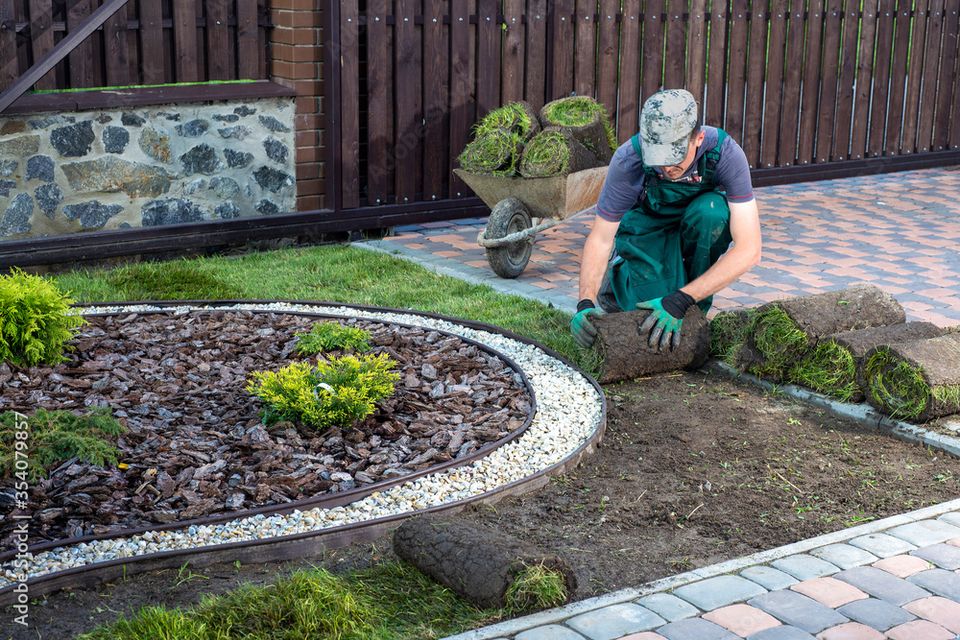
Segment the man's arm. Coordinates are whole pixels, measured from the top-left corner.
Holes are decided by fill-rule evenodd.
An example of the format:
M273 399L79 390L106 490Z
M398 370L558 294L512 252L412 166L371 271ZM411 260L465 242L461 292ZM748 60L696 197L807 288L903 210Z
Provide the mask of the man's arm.
M612 222L605 220L599 215L595 217L592 229L585 242L581 261L579 291L579 300L588 299L596 303L596 299L614 244L616 233L619 226L619 221Z
M717 262L698 278L689 283L681 289L697 301L703 300L725 288L754 266L760 262L762 243L758 209L756 199L743 203L730 203L730 227L733 245Z

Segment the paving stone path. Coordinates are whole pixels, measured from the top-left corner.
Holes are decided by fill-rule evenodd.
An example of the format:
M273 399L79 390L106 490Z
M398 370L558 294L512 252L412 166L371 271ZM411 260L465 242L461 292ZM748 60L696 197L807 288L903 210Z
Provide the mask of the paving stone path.
M953 640L960 638L960 500L943 504L689 572L634 589L625 590L455 636L448 640Z

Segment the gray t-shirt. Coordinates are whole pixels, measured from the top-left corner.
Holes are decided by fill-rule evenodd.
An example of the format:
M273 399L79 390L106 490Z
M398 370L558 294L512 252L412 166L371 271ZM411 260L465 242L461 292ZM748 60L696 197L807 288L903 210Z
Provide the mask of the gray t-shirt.
M642 161L629 140L617 149L610 163L607 177L597 205L597 213L602 219L616 223L634 206L643 194L645 177ZM718 191L725 191L728 202L743 203L754 200L749 165L742 148L728 135L720 149L720 156L715 169L714 178ZM677 182L699 182L698 167L700 158L717 144L718 134L716 127L704 126L705 139L697 151L696 159L687 172Z

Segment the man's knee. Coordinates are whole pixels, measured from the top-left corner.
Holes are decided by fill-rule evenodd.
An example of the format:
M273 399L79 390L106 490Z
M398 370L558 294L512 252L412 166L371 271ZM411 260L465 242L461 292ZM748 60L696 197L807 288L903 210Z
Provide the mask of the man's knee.
M710 192L697 197L688 207L683 222L688 226L703 228L715 228L729 226L730 214L730 209L725 197L721 194L716 192Z

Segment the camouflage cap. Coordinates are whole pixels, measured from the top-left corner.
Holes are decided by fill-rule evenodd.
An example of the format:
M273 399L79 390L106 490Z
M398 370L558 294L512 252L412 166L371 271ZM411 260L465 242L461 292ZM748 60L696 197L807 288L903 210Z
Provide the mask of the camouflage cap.
M698 124L697 104L692 94L684 89L671 89L658 92L646 100L641 111L639 125L639 136L644 165L653 166L663 166L679 164L687 154L689 136Z

